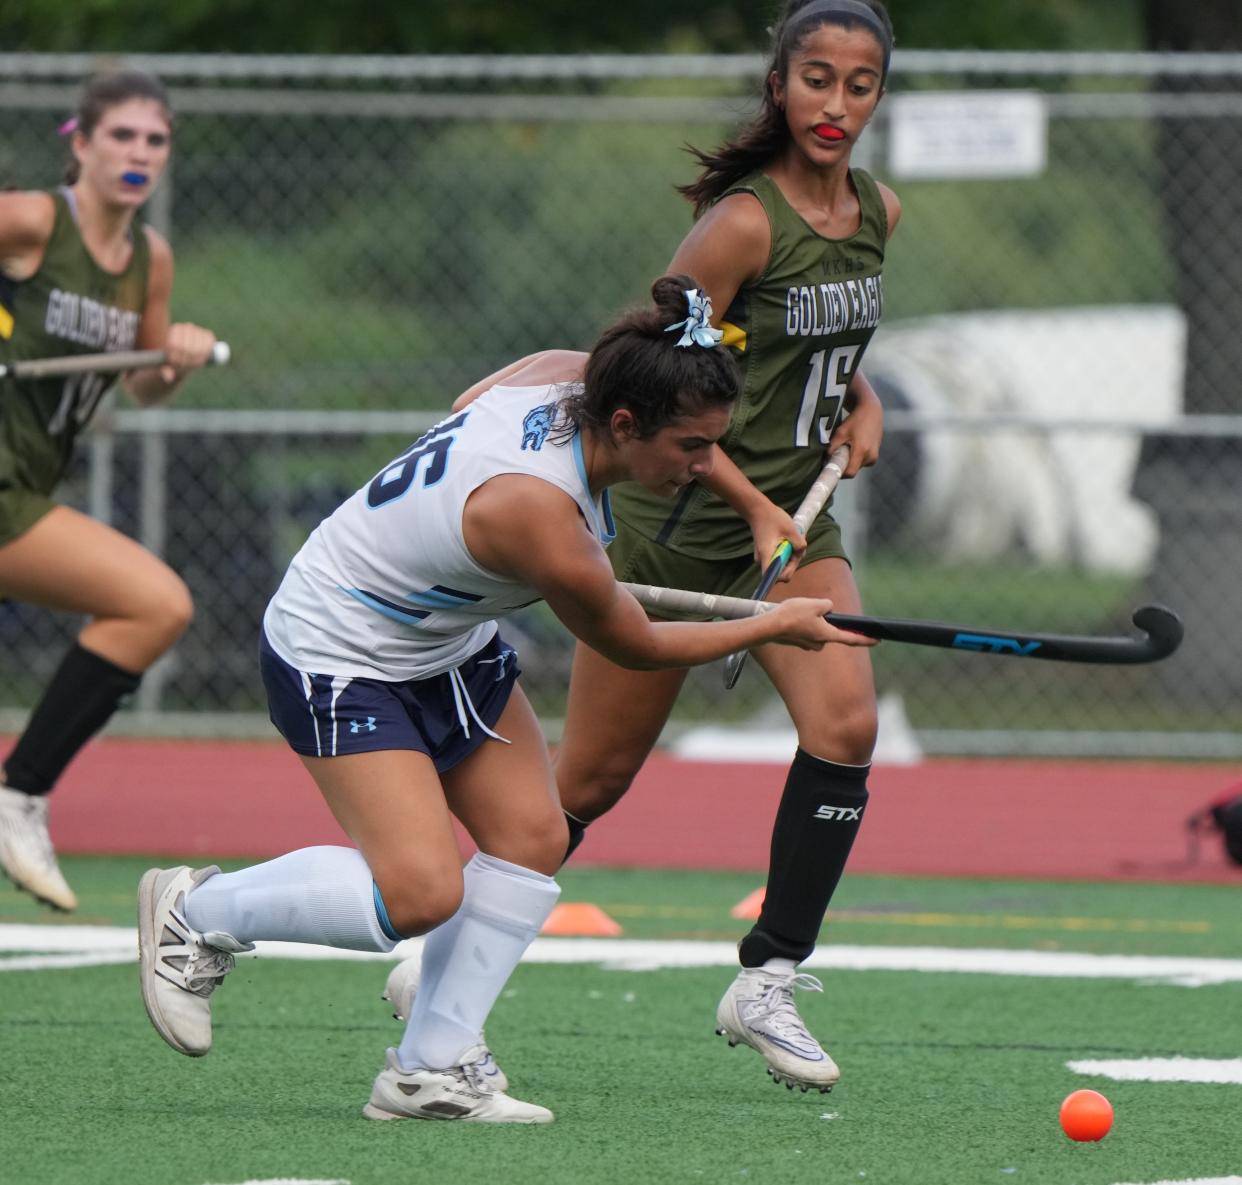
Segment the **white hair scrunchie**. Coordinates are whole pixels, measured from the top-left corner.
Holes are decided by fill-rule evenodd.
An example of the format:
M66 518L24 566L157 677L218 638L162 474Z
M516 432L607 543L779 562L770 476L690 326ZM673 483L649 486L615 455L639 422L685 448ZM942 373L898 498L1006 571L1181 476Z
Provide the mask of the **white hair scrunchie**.
M674 344L678 347L697 345L704 348L711 348L719 344L723 336L723 331L712 327L710 323L712 308L710 298L696 289L685 290L690 314L684 321L677 322L666 327L666 332L683 331L682 337Z

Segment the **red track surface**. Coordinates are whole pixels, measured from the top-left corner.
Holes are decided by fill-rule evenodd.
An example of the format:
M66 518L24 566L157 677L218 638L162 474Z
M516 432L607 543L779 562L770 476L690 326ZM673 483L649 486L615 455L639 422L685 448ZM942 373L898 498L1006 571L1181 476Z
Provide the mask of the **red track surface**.
M1198 862L1187 867L1185 819L1240 775L1236 766L1142 762L934 760L915 767L877 767L866 821L850 865L854 872L985 877L1116 879L1242 883L1242 869L1228 862L1217 837L1205 839ZM211 742L105 739L92 744L72 765L52 799L52 834L61 852L265 857L310 844L345 840L296 757L280 742ZM656 754L620 807L592 828L576 864L761 870L766 866L768 835L785 771L776 765L691 763Z

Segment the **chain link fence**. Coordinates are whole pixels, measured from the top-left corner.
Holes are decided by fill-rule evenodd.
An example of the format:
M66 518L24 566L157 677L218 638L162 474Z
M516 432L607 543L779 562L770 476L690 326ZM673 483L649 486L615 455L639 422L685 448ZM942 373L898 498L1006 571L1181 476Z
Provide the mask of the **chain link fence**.
M1152 668L1098 670L884 645L875 654L886 735L929 752L1242 755L1242 637L1237 590L1242 572L1242 250L1242 56L907 53L896 54L890 90L855 158L898 191L906 210L888 257L885 318L864 367L890 409L884 459L837 498L867 606L874 613L1028 630L1119 633L1140 602L1162 600L1184 615L1188 638L1180 654ZM642 299L689 225L689 208L671 188L693 174L684 145L714 145L752 110L762 62L748 57L389 58L131 57L169 83L177 112L175 162L147 212L177 249L174 316L207 325L233 346L232 366L196 375L169 410L105 408L62 494L163 554L193 588L198 614L189 635L154 670L116 728L202 735L267 732L254 652L261 611L305 533L480 377L517 356L551 346L586 348L622 306ZM79 79L103 62L80 56L0 55L0 180L25 189L54 183L67 148L55 130L73 109ZM0 604L0 724L18 727L77 623L25 606ZM730 693L714 667L694 672L673 727L689 734L707 722L779 728L783 717L757 667ZM563 705L571 642L544 610L534 608L505 629L521 647L527 687L554 733Z

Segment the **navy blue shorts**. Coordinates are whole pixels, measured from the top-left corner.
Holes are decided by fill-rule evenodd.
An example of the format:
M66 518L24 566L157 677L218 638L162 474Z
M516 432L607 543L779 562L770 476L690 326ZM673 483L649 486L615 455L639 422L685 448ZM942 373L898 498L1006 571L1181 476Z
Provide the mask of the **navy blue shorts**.
M485 647L456 669L474 712L454 690L454 673L401 682L302 672L281 658L272 648L264 632L260 639L260 667L273 723L295 752L308 756L335 756L405 748L427 754L441 773L461 762L489 737L478 721L492 729L504 710L519 673L516 652L497 635Z

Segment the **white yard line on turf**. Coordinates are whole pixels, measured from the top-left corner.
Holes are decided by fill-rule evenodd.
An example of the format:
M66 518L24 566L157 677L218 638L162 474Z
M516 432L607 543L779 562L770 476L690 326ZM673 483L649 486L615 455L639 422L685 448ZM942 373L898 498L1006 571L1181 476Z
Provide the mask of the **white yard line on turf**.
M1242 1084L1242 1058L1223 1059L1178 1057L1101 1060L1074 1060L1066 1063L1068 1068L1080 1074L1104 1077L1118 1081L1131 1081L1230 1084Z
M1234 1176L1224 1177L1187 1179L1174 1181L1168 1180L1146 1183L1141 1185L1242 1185L1242 1177Z
M822 945L803 966L807 969L911 971L1062 978L1107 978L1192 987L1242 982L1242 959L1103 955L1063 952L956 948ZM736 966L736 948L733 943L582 938L547 938L536 940L526 956L526 962L550 964L589 963L627 971ZM132 962L136 957L136 931L127 927L2 925L0 929L0 971ZM392 962L421 950L421 938L404 942L391 954L357 952L319 946L277 942L259 942L257 954L269 958L362 960Z
M280 1179L255 1179L240 1183L238 1185L351 1185L350 1180L337 1178L329 1179L278 1178Z

